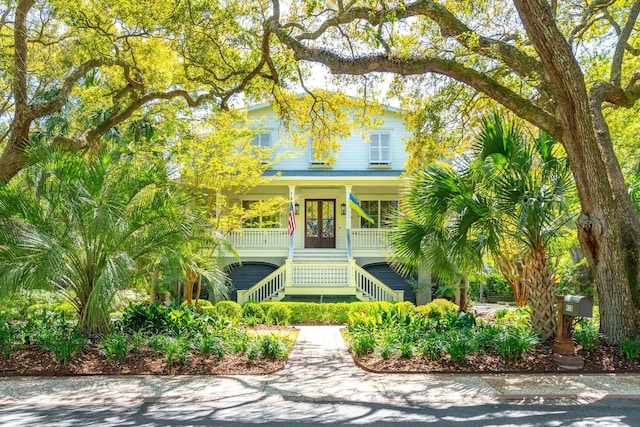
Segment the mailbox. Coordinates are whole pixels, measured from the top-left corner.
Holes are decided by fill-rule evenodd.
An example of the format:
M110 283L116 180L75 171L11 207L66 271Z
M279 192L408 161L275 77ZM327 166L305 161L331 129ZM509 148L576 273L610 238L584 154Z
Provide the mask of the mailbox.
M593 300L590 298L585 296L565 295L563 299L562 306L562 313L565 315L577 317L592 317L593 304Z

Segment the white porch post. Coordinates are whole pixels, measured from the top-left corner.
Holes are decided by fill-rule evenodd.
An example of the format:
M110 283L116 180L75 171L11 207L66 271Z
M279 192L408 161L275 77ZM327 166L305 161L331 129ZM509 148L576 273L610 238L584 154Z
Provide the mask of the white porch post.
M294 251L295 231L290 235L289 244L289 250L288 259L293 259ZM289 194L290 204L288 210L291 209L291 204L295 204L295 185L289 185ZM296 230L297 228L297 218L294 211L294 218L296 222ZM289 212L287 212L287 221L288 218Z
M350 259L352 258L351 237L351 216L350 197L352 186L350 185L345 185L345 189L346 217L346 228L345 226L346 231L347 253L348 258Z

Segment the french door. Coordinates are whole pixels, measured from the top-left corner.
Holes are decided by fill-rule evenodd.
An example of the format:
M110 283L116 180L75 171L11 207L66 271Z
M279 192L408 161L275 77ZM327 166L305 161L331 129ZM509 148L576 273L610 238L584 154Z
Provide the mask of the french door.
M335 199L330 200L322 199L307 199L305 202L305 248L335 248Z

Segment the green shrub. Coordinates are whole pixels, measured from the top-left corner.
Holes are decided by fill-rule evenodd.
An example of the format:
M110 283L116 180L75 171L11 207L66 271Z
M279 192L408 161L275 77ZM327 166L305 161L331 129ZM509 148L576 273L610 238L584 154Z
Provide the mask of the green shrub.
M503 332L503 328L492 324L488 324L476 330L476 341L480 348L485 349L497 348L498 344L502 339Z
M445 352L445 345L443 341L442 336L438 333L432 333L418 343L418 348L422 356L433 360L440 358Z
M116 332L106 337L100 342L100 346L103 350L109 360L119 359L123 359L128 355L131 345L128 336L120 332Z
M495 310L494 315L496 319L497 320L501 320L505 318L510 310L509 309L501 308Z
M128 310L124 312L121 318L116 325L118 329L126 333L132 333L139 332L147 336L167 334L175 336L186 335L188 336L195 335L210 327L226 327L227 322L222 322L216 317L205 317L188 309L180 309L162 306L159 302L147 306L143 305L131 306Z
M25 313L26 311L26 318L29 319L40 316L44 313L48 314L52 314L54 312L54 308L52 304L46 303L37 303L27 307Z
M493 273L495 274L490 274L485 277L485 295L490 296L502 295L509 296L513 296L513 289L511 286L501 274Z
M291 315L291 311L288 306L282 303L278 304L274 304L270 306L266 314L267 323L271 324L280 325L287 325Z
M64 313L64 317L67 319L73 319L77 317L77 310L75 306L68 302L62 302L55 305L54 306L53 310L56 312L60 312Z
M265 322L265 312L263 308L259 303L255 302L247 302L242 305L242 318L246 324L257 324Z
M399 347L400 355L403 357L409 358L412 357L415 351L415 347L412 341L405 341L400 343Z
M434 320L438 320L444 316L448 312L452 311L457 313L458 309L457 305L445 299L440 298L435 300L425 305L416 307L414 310L415 311L422 314L428 318Z
M503 330L497 346L500 353L503 358L513 360L517 360L521 359L525 352L531 349L539 340L536 334L531 330L508 326Z
M594 322L590 321L585 318L577 323L576 328L574 331L574 338L579 342L583 349L598 349L600 342L599 326Z
M111 308L114 312L124 313L131 305L149 305L150 299L148 293L144 292L138 292L132 289L128 289L124 290L120 290L115 293L113 304Z
M221 337L211 334L205 334L198 337L196 341L196 349L200 352L206 355L215 354L219 359L223 359L226 353L226 346L224 341Z
M467 356L476 351L477 347L472 331L469 329L454 329L449 331L444 338L444 346L445 350L453 362L457 365L465 364Z
M638 357L638 353L640 349L640 338L625 338L620 341L619 348L620 352L626 359L632 362Z
M241 306L237 303L233 301L219 301L214 307L215 314L220 316L233 322L237 322L242 315L242 310Z
M166 365L170 367L176 364L187 365L188 363L188 351L190 347L190 342L182 337L168 337L164 347L163 352L166 358Z
M38 346L52 352L58 361L64 364L68 364L76 353L82 350L88 339L75 325L71 325L65 318L63 312L52 314L52 315L43 310L39 316L35 316L31 318L25 327L25 333L29 340Z
M14 343L18 334L18 327L8 321L6 317L0 316L0 353L4 359L7 359L10 355L14 345Z
M134 333L139 332L146 335L153 335L162 334L172 329L171 322L169 315L170 309L161 305L158 301L150 305L139 304L130 306L123 314L118 325L124 332Z
M280 339L274 336L266 336L262 338L260 346L260 351L263 357L274 360L287 354L287 348L285 343Z
M367 333L359 333L355 334L350 334L350 343L351 349L355 355L359 357L370 353L374 351L375 345L375 338L373 334Z
M213 304L208 300L204 299L199 299L198 302L196 311L200 313L211 314L215 314L215 308Z
M175 337L163 335L155 335L148 340L148 344L155 352L163 354L165 357L166 366L170 367L176 364L188 365L188 351L190 347L190 343L183 337Z

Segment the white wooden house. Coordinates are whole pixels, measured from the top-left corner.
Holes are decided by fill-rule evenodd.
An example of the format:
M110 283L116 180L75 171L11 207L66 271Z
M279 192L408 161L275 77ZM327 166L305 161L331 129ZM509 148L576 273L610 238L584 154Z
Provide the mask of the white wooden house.
M241 262L229 260L229 273L239 303L249 300L263 301L290 300L320 301L357 300L414 300L413 292L406 279L395 273L387 264L387 221L397 207L403 185L403 168L406 161L405 140L409 135L398 110L387 106L380 118L383 122L365 136L357 131L341 142L335 163L328 165L315 157L310 146L278 161L266 174L276 176L270 183L256 188L236 202L247 204L279 195L293 202L276 218L256 218L251 226L232 232L229 238L241 257ZM286 136L268 103L249 108L249 118L265 118L266 123L254 143L266 146L279 143L277 150L288 150ZM373 223L362 217L349 201L351 194L370 216ZM288 224L290 216L296 230L290 236Z

